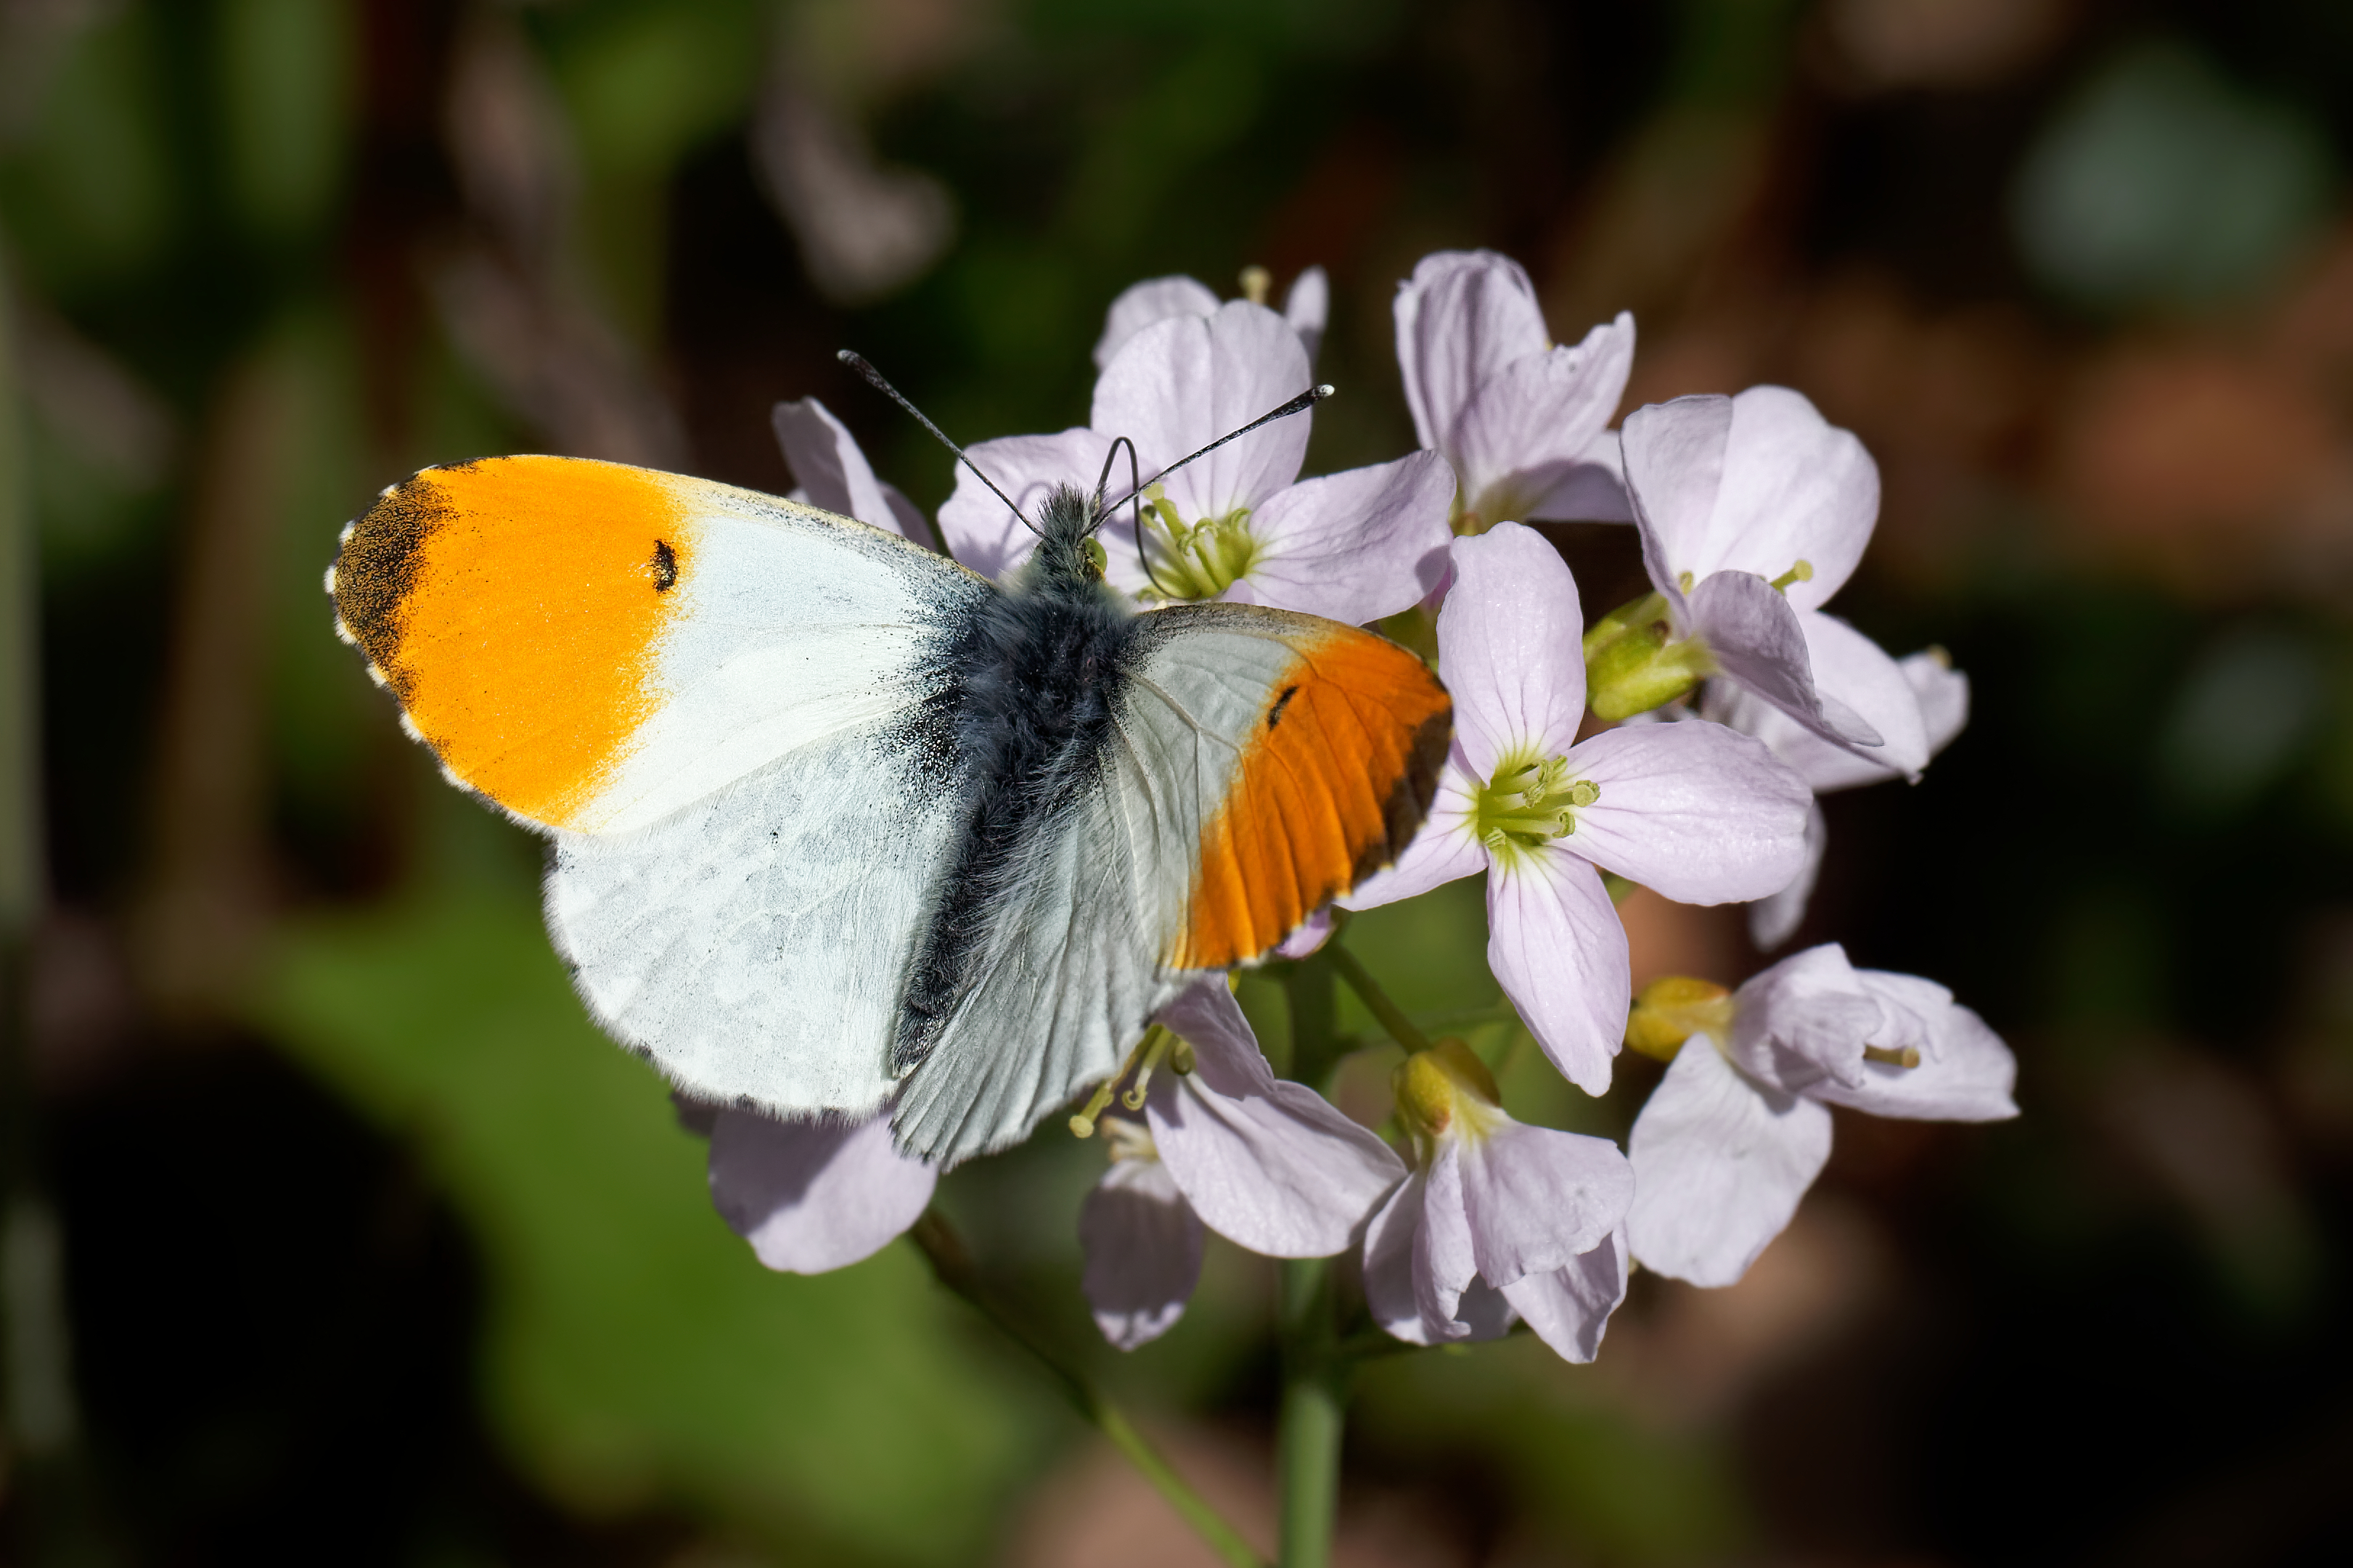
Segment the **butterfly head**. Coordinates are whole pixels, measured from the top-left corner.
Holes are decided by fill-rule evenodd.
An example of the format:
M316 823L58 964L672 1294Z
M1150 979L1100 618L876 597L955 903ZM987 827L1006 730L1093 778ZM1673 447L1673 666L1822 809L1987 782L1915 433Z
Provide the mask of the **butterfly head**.
M1033 591L1092 593L1103 582L1108 554L1096 534L1104 516L1084 491L1073 486L1058 486L1049 493L1039 511L1038 540L1027 581Z

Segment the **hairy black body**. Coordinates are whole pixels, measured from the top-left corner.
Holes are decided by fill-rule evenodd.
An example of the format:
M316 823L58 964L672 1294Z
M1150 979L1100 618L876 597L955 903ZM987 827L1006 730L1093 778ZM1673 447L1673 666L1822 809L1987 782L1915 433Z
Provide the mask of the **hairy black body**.
M1091 552L1093 519L1084 495L1065 487L1050 495L1040 513L1040 539L1020 579L1009 592L995 595L962 626L944 657L955 678L935 701L934 715L953 730L956 752L968 765L976 800L958 854L943 879L941 899L911 975L891 1064L902 1074L923 1059L964 989L992 907L1014 868L1015 848L1071 808L1097 768L1112 732L1113 675L1133 645L1138 626L1134 613L1104 582Z

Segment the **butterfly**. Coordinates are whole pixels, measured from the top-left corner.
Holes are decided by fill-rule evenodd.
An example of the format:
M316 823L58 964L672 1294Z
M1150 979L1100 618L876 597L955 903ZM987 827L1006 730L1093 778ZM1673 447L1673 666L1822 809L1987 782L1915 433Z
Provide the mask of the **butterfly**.
M1422 822L1451 738L1451 701L1419 658L1370 631L1268 607L1213 603L1138 611L1102 580L1098 490L1058 489L1040 506L1032 559L1004 588L890 532L805 505L704 480L592 460L518 455L426 469L387 489L346 529L328 581L339 634L357 647L449 778L554 841L544 892L548 930L598 1022L693 1098L788 1115L871 1113L889 1102L901 1150L942 1165L1010 1144L1082 1087L1113 1074L1152 1016L1200 973L1261 959L1317 909L1398 856Z

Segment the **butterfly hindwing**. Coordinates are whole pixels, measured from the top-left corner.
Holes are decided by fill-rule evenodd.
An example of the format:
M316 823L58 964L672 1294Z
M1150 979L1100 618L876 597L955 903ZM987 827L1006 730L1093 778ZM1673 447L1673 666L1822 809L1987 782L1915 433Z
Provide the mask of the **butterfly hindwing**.
M1417 657L1377 636L1308 616L1251 606L1222 605L1165 610L1142 617L1123 667L1114 726L1068 810L1032 835L965 973L963 988L901 1098L895 1120L903 1144L929 1157L955 1159L1014 1142L1081 1085L1115 1070L1124 1051L1191 973L1261 958L1312 912L1400 853L1429 805L1451 731L1451 701Z

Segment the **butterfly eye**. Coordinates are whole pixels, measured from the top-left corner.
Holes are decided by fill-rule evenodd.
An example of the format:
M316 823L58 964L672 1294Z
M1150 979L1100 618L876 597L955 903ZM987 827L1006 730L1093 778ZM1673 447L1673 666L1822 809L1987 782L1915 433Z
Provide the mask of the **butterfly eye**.
M1089 537L1083 542L1082 549L1085 561L1092 574L1100 579L1106 570L1108 558L1106 549L1098 538Z

